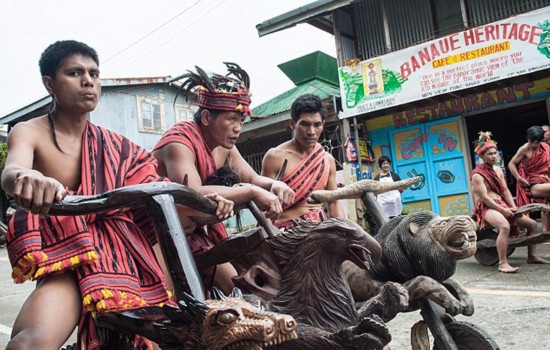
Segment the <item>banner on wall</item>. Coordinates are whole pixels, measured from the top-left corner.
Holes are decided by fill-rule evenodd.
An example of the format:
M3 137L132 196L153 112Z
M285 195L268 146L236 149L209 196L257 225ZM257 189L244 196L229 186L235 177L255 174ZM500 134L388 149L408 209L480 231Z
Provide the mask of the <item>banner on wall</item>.
M379 57L339 68L340 85L343 109L345 118L443 94L541 70L550 68L550 7L542 9L446 36L438 39Z

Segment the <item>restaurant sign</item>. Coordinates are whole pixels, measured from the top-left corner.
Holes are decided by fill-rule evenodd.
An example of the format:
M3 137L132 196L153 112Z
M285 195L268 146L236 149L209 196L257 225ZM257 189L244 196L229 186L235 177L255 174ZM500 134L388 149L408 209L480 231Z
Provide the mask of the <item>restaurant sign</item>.
M349 117L382 109L508 78L550 68L550 7L449 35L432 41L361 62L355 61L339 69L340 84L344 117Z

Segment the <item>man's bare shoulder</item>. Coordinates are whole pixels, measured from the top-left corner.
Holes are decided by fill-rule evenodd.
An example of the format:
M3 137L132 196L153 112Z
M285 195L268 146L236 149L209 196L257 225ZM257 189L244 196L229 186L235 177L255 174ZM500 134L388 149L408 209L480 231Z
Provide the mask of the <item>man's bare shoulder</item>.
M15 141L20 137L26 142L37 139L33 136L40 136L42 140L44 136L44 132L49 132L49 126L47 116L42 116L26 121L17 123L10 132L10 137L11 141Z
M267 159L277 159L282 158L289 154L293 153L293 149L289 146L289 142L288 141L275 147L271 148L266 152L265 157Z
M530 144L526 143L524 144L518 148L517 154L523 155L526 154L529 149L529 145Z

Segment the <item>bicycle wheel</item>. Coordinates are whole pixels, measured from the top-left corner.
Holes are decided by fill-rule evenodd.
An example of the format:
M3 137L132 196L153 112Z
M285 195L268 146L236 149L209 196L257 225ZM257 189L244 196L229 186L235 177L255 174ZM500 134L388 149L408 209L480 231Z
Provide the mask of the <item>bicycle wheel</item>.
M459 350L498 350L500 349L496 343L487 332L477 325L468 322L460 321L456 321L445 324L447 330L456 344ZM433 350L441 350L436 343L434 345Z

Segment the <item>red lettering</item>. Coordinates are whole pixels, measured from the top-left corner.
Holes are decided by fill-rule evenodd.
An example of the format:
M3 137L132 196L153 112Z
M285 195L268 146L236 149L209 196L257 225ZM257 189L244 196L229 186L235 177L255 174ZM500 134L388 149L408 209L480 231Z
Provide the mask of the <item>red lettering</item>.
M449 151L454 151L454 148L455 150L457 144L457 140L451 139L453 138L447 137L449 138L446 138L443 148L443 149L447 149Z
M471 96L467 96L464 98L464 102L466 109L466 111L474 111L479 109L479 104L477 100L478 99L477 95L469 95Z
M488 25L486 26L485 27L485 31L486 39L489 40L495 40L499 39L495 36L495 29L496 29L494 25Z
M539 41L540 41L540 37L542 29L540 27L536 26L532 26L531 29L529 40L530 45L531 44L538 45Z
M412 70L414 72L419 69L421 68L421 66L416 58L413 56L412 58L411 56Z
M497 104L496 102L490 93L486 92L484 92L481 97L481 108L488 108L496 105Z
M410 76L411 72L411 70L408 62L404 62L400 67L402 80L403 79L405 79Z
M475 43L474 34L472 29L469 30L464 32L464 39L466 46L468 46Z
M527 24L521 24L519 28L519 40L523 41L527 41L529 38L529 34L530 30L529 30L531 26Z
M463 99L459 98L455 99L450 101L452 112L453 110L453 114L461 114L464 112Z
M518 40L518 25L517 23L513 23L511 27L510 33L508 37L508 39L513 39Z
M418 123L414 110L408 110L404 112L407 119L409 125L413 125Z
M438 119L437 106L436 104L433 104L426 107L428 108L426 109L430 110L431 114L431 119L434 120Z
M431 61L431 58L427 47L426 46L423 50L418 52L418 53L421 63L420 63L422 66Z
M445 102L441 102L439 105L439 118L446 116L450 116L453 115L453 112L451 108L449 108Z
M411 142L407 147L402 150L401 154L403 158L407 160L411 158L418 149L421 148L423 140L423 135L420 135Z
M478 27L474 29L475 35L475 43L481 43L485 41L483 37L483 31L484 27Z
M427 107L421 107L416 109L416 114L419 118L419 122L421 123L429 121L429 114L425 114L426 108Z
M498 89L496 92L498 103L498 104L511 103L516 102L516 95L514 90L513 87L507 87L509 88Z
M529 88L535 87L533 86L536 85L532 82L527 82L525 83L516 85L515 87L514 85L514 89L519 92L523 92L523 99L525 100L529 99L531 95L530 96Z
M449 52L450 47L449 40L448 38L444 38L441 40L439 40L439 47L440 49L442 54ZM434 58L440 56L440 52L437 49L435 45L432 45L432 55Z
M397 128L403 127L407 125L407 122L405 118L403 118L402 112L398 112L398 113L393 114L393 118L394 126Z
M459 44L458 46L459 41L458 37L458 33L454 33L456 34L453 34L449 37L451 46L451 50L456 50L460 48Z

